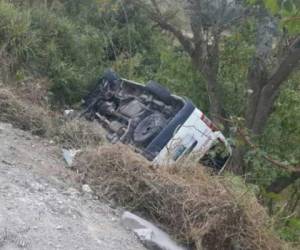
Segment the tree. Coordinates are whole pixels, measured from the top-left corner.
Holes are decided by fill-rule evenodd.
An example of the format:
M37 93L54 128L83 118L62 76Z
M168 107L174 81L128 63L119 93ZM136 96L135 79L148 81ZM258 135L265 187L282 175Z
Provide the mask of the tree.
M144 5L144 1L137 1L139 5L143 3L143 7L146 8L150 18L164 30L169 32L176 37L184 49L190 57L193 65L205 78L207 82L207 92L209 97L210 107L210 114L213 121L218 124L222 124L222 118L225 114L223 107L222 90L222 86L218 79L219 64L220 42L222 33L226 31L230 26L239 22L245 15L245 10L240 4L233 4L226 1L186 1L184 5L185 13L185 18L187 18L190 27L182 29L172 23L172 18L178 14L178 9L164 11L164 4L168 1L163 1L151 0L151 5Z
M246 127L252 135L257 136L263 132L274 108L274 104L286 80L299 65L300 57L300 34L296 33L290 36L287 30L279 32L280 22L278 15L280 9L278 5L274 6L273 1L241 1L219 0L200 0L172 1L172 11L167 8L171 3L167 0L151 0L147 2L140 0L135 1L146 10L150 19L156 23L160 28L172 34L179 42L191 59L192 65L206 78L210 107L210 115L213 121L219 124L224 122L225 112L223 102L223 83L218 79L222 38L229 34L234 27L242 23L247 19L251 19L257 28L255 51L253 58L249 66L247 84L247 93L244 118ZM243 161L244 148L237 148L234 153L233 171L240 172ZM181 28L177 17L182 17L180 22L189 24ZM289 1L295 8L294 2Z

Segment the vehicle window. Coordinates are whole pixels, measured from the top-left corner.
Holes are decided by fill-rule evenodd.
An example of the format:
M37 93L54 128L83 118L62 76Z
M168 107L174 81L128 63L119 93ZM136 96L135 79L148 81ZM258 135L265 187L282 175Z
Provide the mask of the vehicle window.
M198 142L197 140L196 140L192 137L191 139L190 137L188 141L184 140L182 144L181 144L176 147L173 154L173 160L175 161L179 159L183 154L185 156L188 155L191 151L192 153L193 149L197 146Z
M198 143L199 142L195 140L191 146L185 151L185 155L189 155L194 149L197 145Z
M173 155L173 160L176 161L177 161L180 156L185 152L186 148L184 145L180 145L177 147L176 148Z

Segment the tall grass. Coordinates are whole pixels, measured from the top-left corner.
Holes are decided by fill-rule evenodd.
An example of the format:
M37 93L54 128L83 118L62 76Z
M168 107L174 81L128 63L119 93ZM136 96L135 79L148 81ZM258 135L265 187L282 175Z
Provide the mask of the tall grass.
M78 101L84 93L85 85L90 82L98 76L105 66L100 59L103 57L103 36L99 30L88 24L77 23L69 17L45 8L21 8L5 1L0 1L0 58L6 61L6 67L11 75L17 80L21 80L29 74L47 76L53 83L51 90L56 98L62 103L70 103Z

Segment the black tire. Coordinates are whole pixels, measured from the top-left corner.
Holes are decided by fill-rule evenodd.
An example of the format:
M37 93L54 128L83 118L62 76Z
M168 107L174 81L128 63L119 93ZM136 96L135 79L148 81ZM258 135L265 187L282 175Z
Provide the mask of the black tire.
M165 125L166 124L166 120L162 115L157 113L158 114L152 114L144 118L137 126L134 131L133 138L135 143L144 145L150 142L161 130Z
M104 79L110 82L116 81L120 80L120 77L117 75L118 74L111 69L109 69L105 71L102 77L101 82L104 80L102 79Z
M148 82L146 86L145 85L146 90L157 97L162 101L168 104L169 103L170 103L171 98L171 94L169 90L161 85L154 81L149 81L151 82Z

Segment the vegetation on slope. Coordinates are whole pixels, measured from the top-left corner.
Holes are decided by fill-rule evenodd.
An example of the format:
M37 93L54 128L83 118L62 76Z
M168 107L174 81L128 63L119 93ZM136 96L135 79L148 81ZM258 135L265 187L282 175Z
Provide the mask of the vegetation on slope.
M257 201L254 194L244 184L231 177L210 176L203 167L193 161L186 160L175 166L154 167L142 157L134 153L127 146L118 145L114 146L104 146L86 151L81 154L74 168L83 176L82 181L91 185L99 196L112 199L120 205L141 213L157 222L179 240L197 250L206 249L285 249L284 244L270 232L268 218L265 210Z
M40 135L53 137L67 145L75 147L82 143L88 145L91 138L96 145L102 138L92 127L88 135L84 131L89 124L81 125L70 123L65 124L52 110L72 105L80 100L86 93L105 68L112 67L124 77L142 81L154 79L169 87L172 91L190 98L204 111L208 113L210 106L205 77L192 66L189 56L176 40L149 19L145 9L138 8L133 1L107 0L55 0L51 1L29 0L0 0L0 85L6 85L0 91L0 119L13 122L17 126L29 130ZM249 91L246 86L248 66L254 53L253 45L256 40L257 20L252 18L234 28L229 36L223 37L220 43L220 59L218 71L218 81L222 83L223 108L226 112L229 124L225 124L227 134L234 145L245 149L245 163L243 175L246 181L258 187L257 195L261 203L266 206L270 215L274 217L274 227L283 239L299 244L300 232L300 207L299 178L265 160L267 155L276 161L289 165L298 166L300 161L300 128L299 117L300 111L299 70L295 70L286 80L276 101L263 135L252 137L252 141L257 147L252 147L234 133L239 128L245 129L243 116L245 109L245 97ZM278 1L265 1L244 1L251 4L264 3L264 7L273 15L282 17L282 33L290 32L288 37L295 37L300 33L294 20L299 20L299 6L287 1L280 5ZM279 182L286 184L280 192L270 192L270 186ZM50 123L45 117L50 114L54 121ZM32 102L41 107L32 108ZM246 130L246 134L251 136L251 131ZM77 131L75 136L69 131ZM286 38L285 42L289 44L290 39ZM13 94L6 89L13 89ZM171 10L170 17L174 17Z

